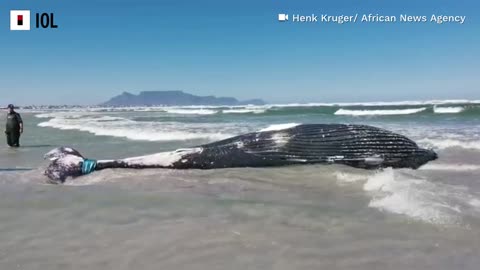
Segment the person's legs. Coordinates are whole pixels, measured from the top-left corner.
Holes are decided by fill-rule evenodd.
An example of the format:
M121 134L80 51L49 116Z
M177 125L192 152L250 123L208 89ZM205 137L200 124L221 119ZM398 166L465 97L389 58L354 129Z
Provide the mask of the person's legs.
M20 139L20 135L21 135L19 131L15 132L12 132L12 146L15 147L19 147L20 145L19 141Z
M13 146L12 135L12 133L10 132L5 132L6 136L7 144L11 147Z

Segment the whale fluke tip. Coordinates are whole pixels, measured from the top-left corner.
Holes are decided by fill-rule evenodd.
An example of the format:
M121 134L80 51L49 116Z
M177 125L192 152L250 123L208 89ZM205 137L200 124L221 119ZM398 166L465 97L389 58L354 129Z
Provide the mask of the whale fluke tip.
M70 147L61 146L50 151L44 155L44 159L47 159L51 161L44 173L49 179L49 183L55 183L53 184L63 183L69 177L76 177L81 175L82 173L81 167L84 160L84 157L76 150Z

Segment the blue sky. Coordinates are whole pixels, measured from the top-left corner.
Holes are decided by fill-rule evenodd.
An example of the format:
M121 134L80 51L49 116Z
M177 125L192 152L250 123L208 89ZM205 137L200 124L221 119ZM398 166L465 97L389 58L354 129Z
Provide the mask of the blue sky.
M297 102L346 102L465 98L480 99L480 3L475 0L425 0L421 1L405 0L247 0L239 1L217 0L119 0L47 1L1 0L0 8L0 102L22 104L96 104L124 91L135 93L145 90L181 90L200 95L234 96L241 99L261 98L274 103ZM360 24L315 24L281 23L277 21L277 13L346 15L377 13L384 15L458 15L467 16L465 24ZM32 13L32 31L9 31L9 13L10 9L30 9ZM58 29L33 29L35 12L54 12Z

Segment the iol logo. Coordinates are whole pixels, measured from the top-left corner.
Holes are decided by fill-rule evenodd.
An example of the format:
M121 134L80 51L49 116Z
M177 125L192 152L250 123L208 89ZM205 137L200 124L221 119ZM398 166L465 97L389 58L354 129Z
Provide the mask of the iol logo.
M30 30L31 25L30 16L30 10L10 10L10 30ZM54 21L54 13L35 13L35 28L58 28Z
M30 10L11 10L10 13L10 30L30 30Z

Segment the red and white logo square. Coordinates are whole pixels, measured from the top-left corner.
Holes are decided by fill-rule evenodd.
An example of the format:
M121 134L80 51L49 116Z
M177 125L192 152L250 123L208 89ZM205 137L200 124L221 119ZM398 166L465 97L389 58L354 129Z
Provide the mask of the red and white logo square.
M30 10L11 10L10 13L10 30L30 30Z

